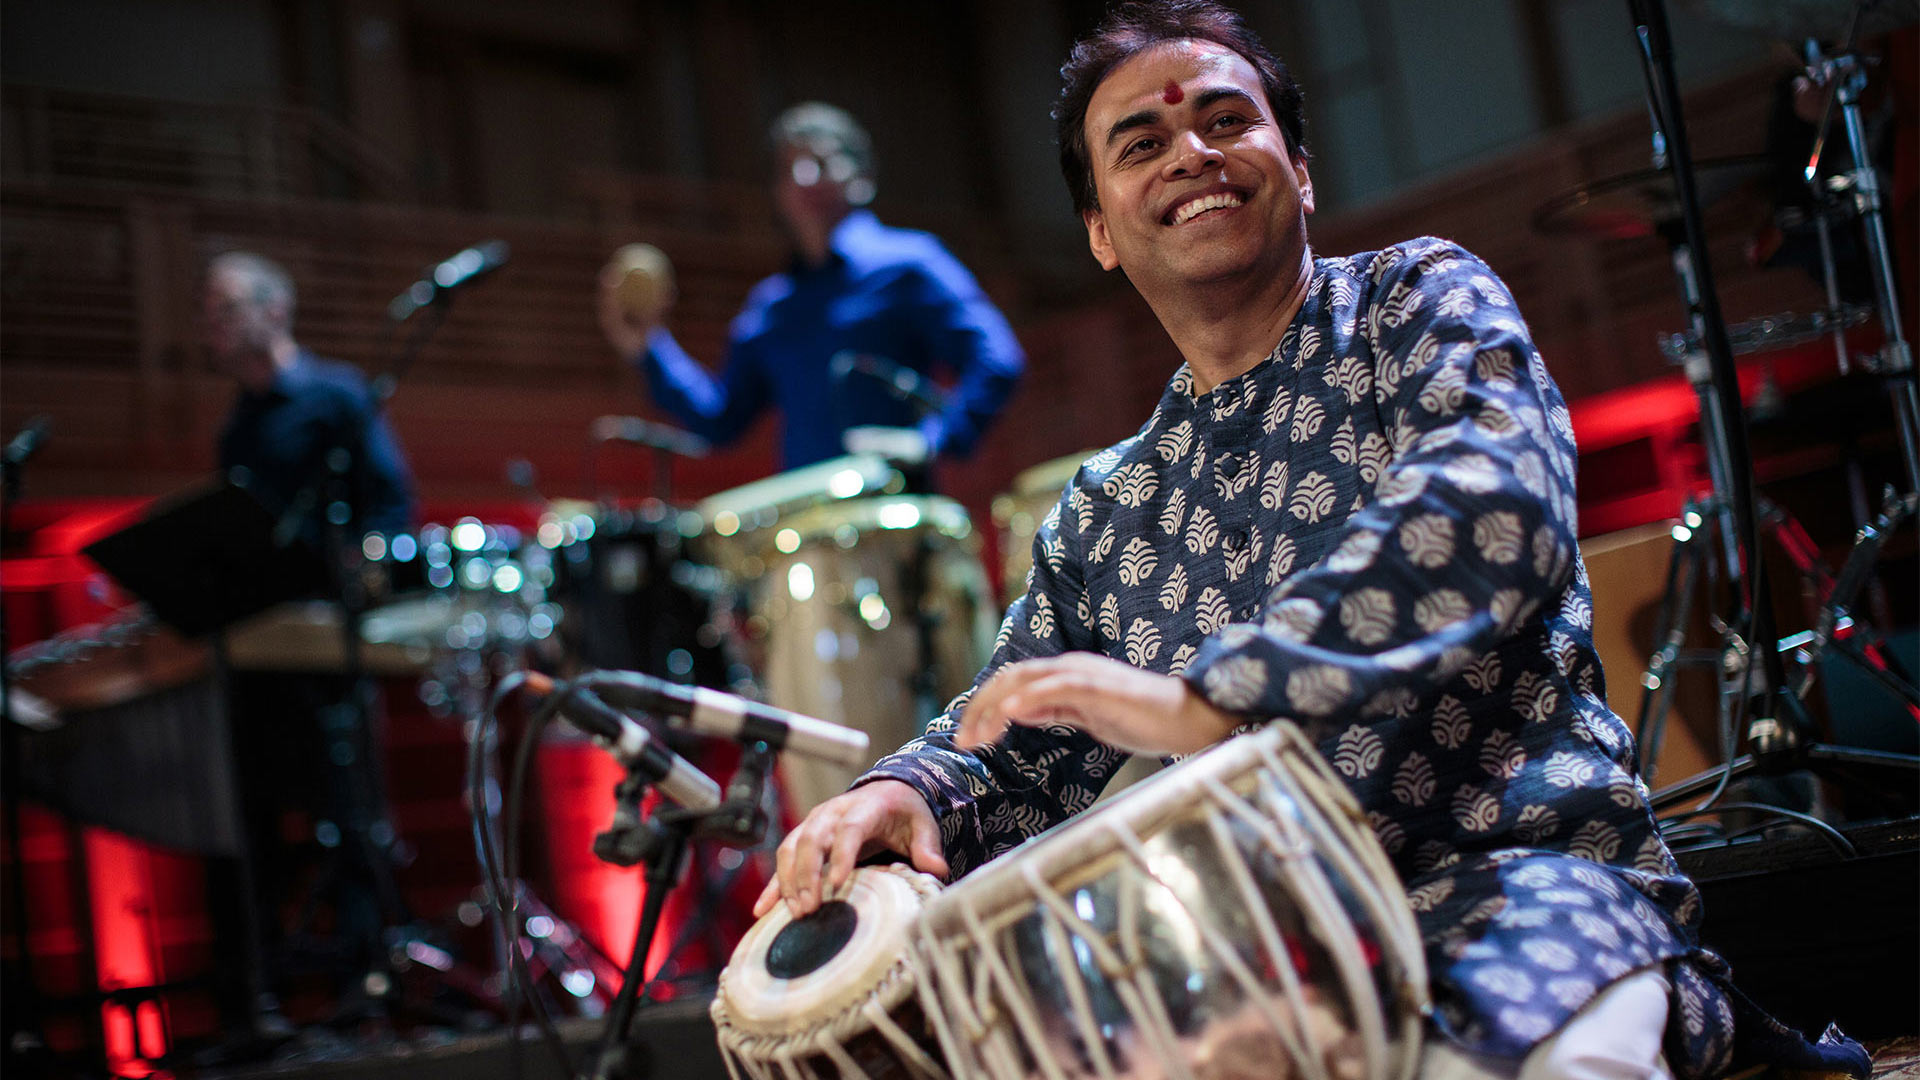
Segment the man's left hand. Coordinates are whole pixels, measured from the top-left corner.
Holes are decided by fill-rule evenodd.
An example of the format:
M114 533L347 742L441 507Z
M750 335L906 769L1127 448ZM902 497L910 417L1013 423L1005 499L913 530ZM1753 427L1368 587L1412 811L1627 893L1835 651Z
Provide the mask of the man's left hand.
M1075 727L1103 743L1131 753L1159 756L1195 753L1223 739L1244 720L1213 707L1177 677L1148 672L1096 653L1078 652L1006 665L975 693L955 733L955 742L965 750L998 740L1010 724L1029 726L1063 724Z

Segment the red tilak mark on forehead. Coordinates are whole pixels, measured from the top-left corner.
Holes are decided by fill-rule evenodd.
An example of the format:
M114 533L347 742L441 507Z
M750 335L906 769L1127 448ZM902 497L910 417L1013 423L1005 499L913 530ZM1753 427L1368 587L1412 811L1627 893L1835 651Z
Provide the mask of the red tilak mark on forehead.
M1162 96L1164 102L1169 105L1179 104L1184 98L1184 93L1180 86L1173 80L1169 80L1163 89Z

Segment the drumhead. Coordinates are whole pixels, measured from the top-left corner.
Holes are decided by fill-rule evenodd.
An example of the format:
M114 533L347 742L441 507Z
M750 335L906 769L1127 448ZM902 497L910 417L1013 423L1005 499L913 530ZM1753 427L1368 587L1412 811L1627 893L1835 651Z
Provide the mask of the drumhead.
M783 902L758 922L740 942L721 977L711 1013L722 1032L730 1027L755 1035L782 1035L824 1029L837 1016L877 999L887 1009L913 992L906 964L908 930L940 883L906 866L859 867L841 890L805 919L796 920Z
M813 505L865 495L900 491L903 480L899 471L878 455L862 454L834 458L775 475L714 494L699 502L694 508L715 535L723 538L772 525L778 518Z

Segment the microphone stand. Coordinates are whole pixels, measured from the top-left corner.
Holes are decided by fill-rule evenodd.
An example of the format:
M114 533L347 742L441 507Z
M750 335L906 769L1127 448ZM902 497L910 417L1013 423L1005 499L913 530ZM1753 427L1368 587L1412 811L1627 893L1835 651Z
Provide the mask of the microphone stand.
M615 816L609 828L595 837L592 848L599 859L621 867L645 863L645 892L640 924L622 982L609 1013L591 1075L592 1080L644 1080L651 1067L642 1047L631 1042L631 1026L645 978L646 963L667 897L685 875L691 843L696 838L713 840L730 847L747 848L758 845L770 821L765 809L766 789L777 755L765 741L748 745L721 804L709 810L689 810L663 802L656 805L650 817L641 818L640 805L650 783L633 764L615 789Z
M365 956L373 965L359 982L369 1004L396 992L390 963L384 958L394 932L411 920L393 872L398 837L386 809L383 787L377 780L373 726L373 691L364 662L364 617L369 605L362 573L364 558L358 545L351 543L346 529L361 522L367 435L381 418L401 379L415 364L426 343L443 323L455 290L440 290L426 306L427 316L417 322L389 368L370 381L367 411L335 436L319 464L319 476L290 500L275 528L276 541L293 544L318 505L322 526L320 538L341 617L342 677L348 687L346 699L321 710L321 728L329 766L336 782L336 805L327 809L342 814L340 844L350 844L365 867L379 912L377 926L363 927ZM384 351L390 350L400 325L391 322ZM341 912L342 922L350 926L349 913Z

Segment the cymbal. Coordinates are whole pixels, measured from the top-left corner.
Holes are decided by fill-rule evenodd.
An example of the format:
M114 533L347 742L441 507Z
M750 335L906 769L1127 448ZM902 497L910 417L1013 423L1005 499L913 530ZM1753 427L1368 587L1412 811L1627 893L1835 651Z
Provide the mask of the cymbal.
M1855 0L1686 0L1685 6L1717 22L1751 31L1776 39L1798 41L1811 38L1837 43L1847 35L1856 6ZM1861 14L1859 35L1868 36L1885 32L1920 21L1920 0L1868 0Z
M1654 236L1660 226L1679 221L1681 214L1678 196L1670 174L1664 170L1644 170L1596 181L1547 200L1535 209L1531 222L1537 231L1549 234L1578 234L1616 239L1636 239ZM1751 181L1766 176L1772 166L1762 154L1702 160L1695 163L1693 170L1700 205L1705 208Z

